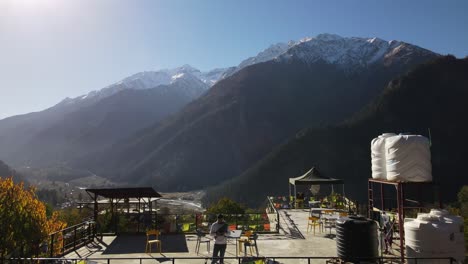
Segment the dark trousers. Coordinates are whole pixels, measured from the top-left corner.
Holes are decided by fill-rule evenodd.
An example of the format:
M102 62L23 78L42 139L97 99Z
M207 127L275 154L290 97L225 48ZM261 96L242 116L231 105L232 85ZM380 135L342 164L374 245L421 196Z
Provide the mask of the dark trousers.
M213 258L212 263L216 263L217 259L214 259L218 257L218 253L219 253L220 261L221 264L223 263L223 260L225 253L227 245L228 244L216 244L214 245L213 254Z

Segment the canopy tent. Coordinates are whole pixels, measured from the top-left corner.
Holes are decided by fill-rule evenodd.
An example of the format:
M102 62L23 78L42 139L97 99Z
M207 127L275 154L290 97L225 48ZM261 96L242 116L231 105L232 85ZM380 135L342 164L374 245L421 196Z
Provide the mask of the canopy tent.
M296 186L299 185L320 185L327 184L332 185L332 191L333 189L333 184L342 184L343 188L343 197L344 195L344 181L340 179L337 179L323 176L315 167L312 167L311 169L304 174L298 177L293 178L289 178L289 195L291 198L291 185L295 186L294 187L294 197L296 197Z

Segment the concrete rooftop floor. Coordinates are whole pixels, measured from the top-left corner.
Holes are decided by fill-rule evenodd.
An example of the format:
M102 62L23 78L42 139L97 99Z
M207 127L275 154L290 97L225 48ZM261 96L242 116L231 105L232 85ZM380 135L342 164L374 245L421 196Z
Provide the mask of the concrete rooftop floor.
M293 209L291 210L279 210L281 228L279 234L260 234L257 242L260 256L269 257L308 257L312 256L319 257L333 257L337 256L336 247L336 239L328 237L329 229L322 233L317 231L314 236L313 231L306 233L308 216L309 214L307 209ZM211 257L213 245L212 241L209 253L205 244L201 245L199 254L195 253L196 235L167 235L168 240L166 244L179 244L179 246L164 245L164 238L162 238L163 250L162 254L158 253L146 254L145 251L146 237L142 235L127 236L104 236L101 243L92 243L66 255L65 258L88 258L95 262L88 263L107 263L107 260L98 260L101 258L152 258L154 259L143 260L141 263L159 263L162 262L171 263L171 261L164 258L179 257ZM235 241L231 241L228 245L225 257L236 257L236 252ZM307 259L277 259L281 263L308 263ZM205 263L205 260L200 260L178 259L174 263ZM111 263L140 263L138 259L131 260L111 260ZM238 259L224 259L226 264L238 263ZM312 260L311 263L325 263L324 259L320 260ZM334 228L330 233L335 234ZM243 252L238 255L243 256ZM171 240L176 242L172 243Z

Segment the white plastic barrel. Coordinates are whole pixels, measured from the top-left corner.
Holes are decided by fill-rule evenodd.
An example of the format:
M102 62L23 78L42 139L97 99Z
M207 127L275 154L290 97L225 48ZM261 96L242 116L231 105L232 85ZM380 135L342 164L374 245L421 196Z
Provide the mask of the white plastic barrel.
M419 135L398 135L386 138L385 139L386 176L388 181L418 182L427 182L432 181L432 173L431 156L429 142L427 138Z
M372 178L376 179L385 180L387 179L386 172L386 168L385 145L385 139L389 137L396 136L396 134L392 133L384 133L371 141L371 152L372 174Z

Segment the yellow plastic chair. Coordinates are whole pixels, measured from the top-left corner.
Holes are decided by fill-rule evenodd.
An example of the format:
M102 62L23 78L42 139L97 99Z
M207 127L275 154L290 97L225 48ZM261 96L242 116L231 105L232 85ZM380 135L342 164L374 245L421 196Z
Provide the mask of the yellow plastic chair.
M253 232L254 231L249 230L247 231L245 231L243 236L240 237L238 241L239 252L242 252L243 243L248 242L250 237L252 236Z
M253 255L252 247L255 251L258 258L259 254L257 245L257 242L258 234L254 233L251 237L249 237L248 241L246 241L242 244L244 244L244 256L248 255L247 254L247 247L251 248L250 249L250 255L254 256Z
M145 253L148 253L148 251L151 255L151 249L153 244L155 244L157 245L157 249L159 249L159 253L162 253L162 245L161 240L159 240L160 231L158 230L150 230L146 232L147 241L146 244ZM155 239L151 239L154 235Z
M320 228L321 224L320 219L319 217L312 216L308 218L307 231L308 234L309 230L309 229L313 230L315 236L315 227L318 226L319 226L319 231L321 230Z
M190 231L190 224L186 223L182 225L182 232L186 232Z

